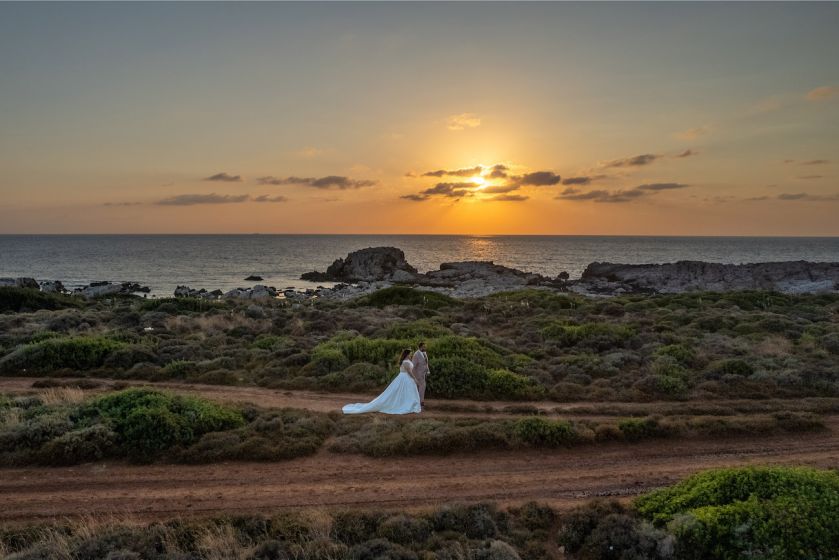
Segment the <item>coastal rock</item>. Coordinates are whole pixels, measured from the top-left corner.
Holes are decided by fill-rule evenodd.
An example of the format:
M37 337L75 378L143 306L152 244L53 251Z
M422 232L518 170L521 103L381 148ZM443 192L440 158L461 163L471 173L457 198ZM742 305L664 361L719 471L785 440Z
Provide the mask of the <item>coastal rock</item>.
M235 288L224 293L223 297L227 299L249 299L253 300L260 299L269 299L276 298L278 293L275 288L262 285L257 285L251 288Z
M63 293L66 291L64 286L61 281L45 281L40 283L40 291L47 293Z
M301 279L315 281L337 281L350 282L391 280L397 271L401 272L398 276L406 278L402 273L416 274L417 270L406 262L403 250L392 247L377 247L363 249L349 253L345 259L338 258L327 268L326 272L313 272L302 274Z
M35 279L28 277L19 277L17 278L0 278L0 287L13 287L22 288L39 289L39 284Z
M263 279L264 278L258 275L250 275L243 280L246 281L262 281Z
M589 265L584 271L580 280L574 283L573 291L597 293L678 293L694 291L710 291L723 292L743 290L768 290L786 293L825 293L839 291L839 263L819 263L800 261L739 264L727 264L696 261L679 261L674 263L634 265L596 262Z

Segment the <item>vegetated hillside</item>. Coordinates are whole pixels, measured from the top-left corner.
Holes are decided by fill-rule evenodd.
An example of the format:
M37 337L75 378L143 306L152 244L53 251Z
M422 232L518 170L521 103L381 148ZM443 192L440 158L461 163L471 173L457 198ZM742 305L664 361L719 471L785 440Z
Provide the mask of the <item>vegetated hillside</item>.
M372 510L287 512L269 516L239 516L211 519L175 520L143 526L123 524L118 521L91 519L51 526L10 527L0 530L0 553L10 560L61 558L174 560L183 558L214 559L223 551L226 558L319 560L331 558L425 560L545 560L563 558L586 560L716 560L750 558L785 560L792 558L835 558L839 553L839 476L835 472L801 468L753 467L700 472L673 486L643 495L628 505L612 501L594 501L569 512L560 512L536 501L503 510L490 503L445 505L426 512L398 513Z
M839 295L795 296L764 292L704 293L595 299L538 290L504 293L473 300L461 300L396 286L346 303L323 301L297 305L281 300L212 303L190 298L152 300L117 298L82 304L14 288L3 289L4 314L0 314L0 375L84 375L155 380L176 379L225 384L259 384L267 387L376 392L396 374L399 349L427 341L430 358L429 398L592 400L596 401L831 396L839 395Z

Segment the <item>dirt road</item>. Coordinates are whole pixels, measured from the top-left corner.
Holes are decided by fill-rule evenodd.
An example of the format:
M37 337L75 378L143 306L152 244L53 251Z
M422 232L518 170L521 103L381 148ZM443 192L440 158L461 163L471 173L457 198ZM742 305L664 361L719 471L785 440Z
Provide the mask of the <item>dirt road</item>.
M539 499L565 509L595 496L632 496L655 487L670 484L698 470L726 466L757 464L808 465L827 468L839 466L839 417L828 418L830 431L812 434L725 440L656 441L637 444L602 444L552 451L500 452L439 457L380 459L321 452L315 456L276 463L224 463L198 466L170 465L141 466L107 463L61 468L0 468L0 523L29 522L75 516L116 514L144 520L212 514L272 512L285 509L370 507L399 509L427 507L442 503L488 500L509 504ZM272 392L264 389L203 388L193 391L210 397L215 390L225 398L275 406L299 406L316 410L330 409L347 396ZM0 392L28 391L32 380L0 379Z

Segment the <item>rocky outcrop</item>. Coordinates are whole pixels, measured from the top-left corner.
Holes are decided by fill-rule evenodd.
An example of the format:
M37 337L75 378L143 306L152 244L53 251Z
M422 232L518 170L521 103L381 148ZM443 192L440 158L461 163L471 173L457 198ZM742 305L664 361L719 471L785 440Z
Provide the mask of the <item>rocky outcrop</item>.
M39 284L34 278L24 277L12 278L6 277L4 278L0 278L0 287L13 287L22 288L39 289Z
M374 247L351 252L345 259L339 258L330 265L325 272L311 272L303 274L301 278L305 280L314 281L354 282L369 282L386 280L401 282L410 281L418 271L408 263L402 250L392 247Z
M463 262L442 263L439 270L415 276L414 284L421 286L451 288L451 295L458 297L478 297L495 292L521 289L525 287L542 285L550 280L542 275L522 271L496 264L490 261L463 261Z
M224 293L220 290L209 291L203 288L199 289L193 289L187 286L180 285L175 288L174 297L189 297L205 299L219 299Z
M65 293L66 289L61 281L52 281L48 280L40 283L40 291L47 293Z
M839 263L817 263L802 261L737 264L727 264L696 261L680 261L676 263L635 265L593 262L585 269L580 280L573 283L571 289L578 292L607 294L632 293L677 293L695 291L712 291L721 292L745 290L767 290L788 293L823 293L839 291Z
M246 281L263 281L263 277L262 277L258 275L250 275L243 280Z
M71 294L90 299L115 295L131 295L139 293L149 293L151 289L134 282L125 282L115 283L104 281L102 282L94 282L84 287L75 289Z
M251 288L236 288L225 293L223 298L253 299L267 299L276 298L278 294L277 290L275 288L262 285L256 285Z

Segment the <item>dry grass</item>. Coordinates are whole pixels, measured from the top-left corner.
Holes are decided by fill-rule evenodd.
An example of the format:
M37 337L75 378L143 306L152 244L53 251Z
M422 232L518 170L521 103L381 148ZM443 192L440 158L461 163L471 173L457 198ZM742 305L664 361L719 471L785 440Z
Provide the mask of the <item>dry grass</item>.
M7 410L0 415L0 425L7 427L11 427L20 424L21 420L21 413L20 409L16 408L12 408Z
M202 558L209 560L245 560L251 557L254 547L243 546L239 541L232 526L228 524L214 525L203 530L196 540L196 547L202 554Z
M782 336L774 335L765 338L756 344L754 348L755 353L759 355L771 357L786 357L791 355L793 348L792 342L787 338Z
M238 327L242 327L256 333L268 332L271 328L271 321L266 319L253 319L237 313L219 314L192 316L180 315L168 317L164 323L167 329L178 334L190 334L197 333L209 336L226 332Z
M77 387L52 387L38 393L39 398L43 404L49 406L63 404L76 404L82 402L85 398L85 394L83 390Z

